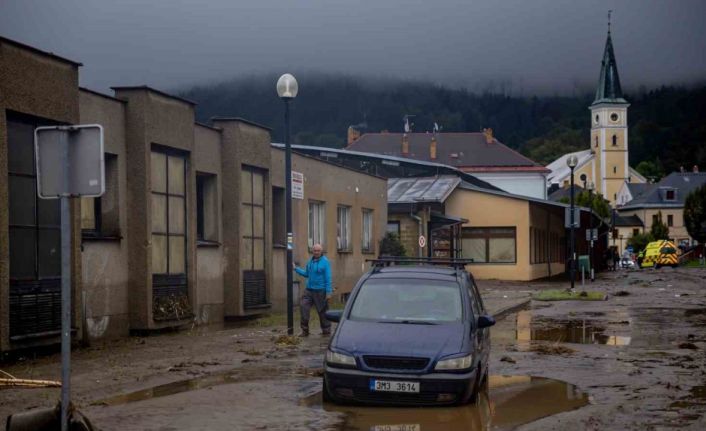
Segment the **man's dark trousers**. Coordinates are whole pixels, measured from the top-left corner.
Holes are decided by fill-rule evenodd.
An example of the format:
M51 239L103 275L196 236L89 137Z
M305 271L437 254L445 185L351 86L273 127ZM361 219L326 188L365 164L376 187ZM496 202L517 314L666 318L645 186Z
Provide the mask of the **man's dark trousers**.
M323 334L330 334L331 328L331 322L326 319L325 313L328 309L328 302L326 297L326 293L325 289L317 290L306 289L302 296L300 305L301 307L301 321L300 323L302 331L306 336L309 332L309 321L311 308L314 306L319 316L321 330Z

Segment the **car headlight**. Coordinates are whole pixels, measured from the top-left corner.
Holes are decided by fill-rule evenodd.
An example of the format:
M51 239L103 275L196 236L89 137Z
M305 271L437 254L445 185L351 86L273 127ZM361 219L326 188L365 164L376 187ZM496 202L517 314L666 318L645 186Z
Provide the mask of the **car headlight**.
M351 367L356 367L356 362L354 357L350 355L329 350L327 350L325 358L327 363L329 364L346 366Z
M441 360L436 363L435 370L458 370L467 369L472 366L473 359L473 355L469 353L469 355L461 357Z

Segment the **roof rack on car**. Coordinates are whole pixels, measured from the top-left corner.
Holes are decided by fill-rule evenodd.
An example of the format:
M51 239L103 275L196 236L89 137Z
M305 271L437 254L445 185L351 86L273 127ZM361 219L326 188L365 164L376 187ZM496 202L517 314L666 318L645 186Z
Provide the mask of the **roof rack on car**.
M409 257L387 256L383 256L375 259L366 259L366 262L371 262L373 266L377 268L394 265L424 264L429 265L434 265L451 267L457 269L463 269L468 264L473 263L473 259L444 258L426 257Z

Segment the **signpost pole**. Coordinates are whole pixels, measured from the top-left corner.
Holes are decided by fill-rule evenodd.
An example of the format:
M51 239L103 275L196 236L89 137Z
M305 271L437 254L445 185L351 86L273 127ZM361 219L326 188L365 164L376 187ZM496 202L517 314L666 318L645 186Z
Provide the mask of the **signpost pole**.
M71 231L69 185L69 146L68 133L61 133L60 141L63 147L63 170L64 192L60 198L61 214L61 272L62 276L61 285L62 310L61 335L61 352L62 366L61 375L62 379L61 394L61 431L68 431L68 422L70 398L71 320Z

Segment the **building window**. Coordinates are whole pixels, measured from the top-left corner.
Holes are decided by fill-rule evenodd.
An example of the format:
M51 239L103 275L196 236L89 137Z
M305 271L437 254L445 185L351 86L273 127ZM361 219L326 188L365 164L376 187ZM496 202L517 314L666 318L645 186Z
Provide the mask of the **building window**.
M350 207L346 206L337 206L337 250L342 251L350 251L351 249L350 235L351 227L350 212Z
M598 136L595 136L594 143L595 141L594 145L597 149L598 145Z
M653 214L652 217L652 225L654 225L658 223L659 222L659 218L658 214Z
M672 201L676 200L676 193L674 189L667 189L665 195L665 200Z
M196 177L197 205L197 240L207 242L217 242L219 237L218 226L218 207L217 184L217 176L212 174L203 174L199 173Z
M672 227L674 224L673 225L674 220L673 219L673 215L669 214L668 216L667 214L667 225L668 227Z
M325 240L325 205L323 202L313 201L309 201L309 208L308 231L308 247L311 248L315 244L321 244L324 248Z
M492 228L463 228L462 237L462 246L464 257L473 259L475 263L516 263L516 227L494 227Z
M612 138L612 144L613 146L617 146L617 135L613 135Z
M373 240L373 210L367 209L362 209L362 252L370 252L374 251Z
M105 193L99 198L81 197L81 220L82 236L85 238L98 237L120 237L119 216L118 169L117 155L107 153L104 155L105 163Z
M186 157L173 153L169 153L153 150L151 154L151 172L152 186L151 190L152 220L152 273L165 275L186 274L186 209L185 200L186 190L185 186L186 164Z
M400 222L398 221L392 221L388 220L386 228L386 232L395 234L399 239L401 230L400 229Z
M280 187L272 187L272 230L273 244L276 246L286 246L287 237L286 236L286 229L285 208L286 204L285 199L285 189Z
M632 236L634 237L638 235L639 235L639 230L638 228L634 228L632 232Z
M614 166L613 169L614 174L617 174L617 166Z
M246 271L260 271L265 270L265 172L253 167L243 166L241 173L241 216L240 227L242 235L241 258L241 270Z

